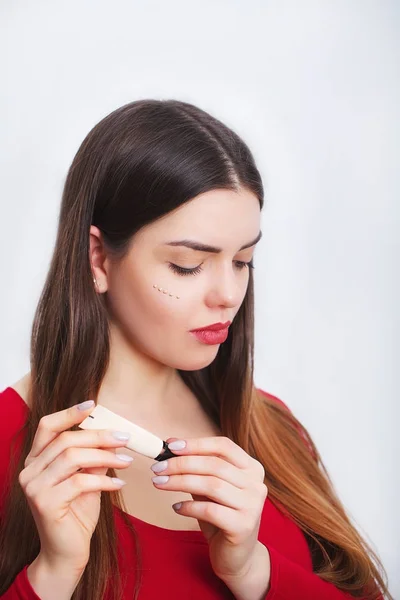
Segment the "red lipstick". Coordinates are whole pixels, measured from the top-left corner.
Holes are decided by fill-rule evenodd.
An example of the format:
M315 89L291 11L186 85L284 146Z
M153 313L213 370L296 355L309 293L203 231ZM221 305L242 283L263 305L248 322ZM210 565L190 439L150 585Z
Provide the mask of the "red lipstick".
M221 322L216 323L203 327L198 328L193 330L190 331L192 332L199 331L203 331L207 330L212 331L216 331L227 328L231 324L230 320L225 323L221 323Z
M225 323L218 322L214 324L193 330L190 331L198 340L204 343L211 345L220 344L224 342L227 338L228 334L228 328L231 323L229 320Z

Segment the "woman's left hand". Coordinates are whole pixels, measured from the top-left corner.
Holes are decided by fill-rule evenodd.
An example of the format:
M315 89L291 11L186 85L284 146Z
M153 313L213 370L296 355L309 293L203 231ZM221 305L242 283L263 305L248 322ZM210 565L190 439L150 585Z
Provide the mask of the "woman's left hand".
M192 495L194 501L183 501L177 513L181 515L198 519L199 525L209 544L210 561L215 574L226 582L246 577L256 563L260 566L260 546L265 549L258 541L258 535L263 507L269 490L264 482L265 471L261 463L247 454L242 448L226 437L217 436L185 439L186 447L179 450L172 447L172 451L179 456L152 465L153 471L155 466L159 467L165 463L167 468L156 473L169 476L168 481L163 483L152 480L158 489L187 492ZM177 438L168 438L169 445ZM268 583L269 572L265 575Z

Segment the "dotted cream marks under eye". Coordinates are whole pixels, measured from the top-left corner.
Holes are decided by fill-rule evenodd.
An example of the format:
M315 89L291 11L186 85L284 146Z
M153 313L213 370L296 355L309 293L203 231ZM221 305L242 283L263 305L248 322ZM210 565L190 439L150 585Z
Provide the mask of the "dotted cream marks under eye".
M172 294L155 284L153 284L153 288L157 289L158 291L163 293L164 294L169 294L170 297L175 297L176 299L180 299L180 297L178 296L174 296L174 294Z

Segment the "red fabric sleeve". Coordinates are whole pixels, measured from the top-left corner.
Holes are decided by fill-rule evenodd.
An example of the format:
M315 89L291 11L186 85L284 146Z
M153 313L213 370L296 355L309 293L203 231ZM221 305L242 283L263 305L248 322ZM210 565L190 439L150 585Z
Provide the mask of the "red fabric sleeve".
M30 583L27 575L27 571L28 565L26 565L22 571L20 571L14 581L5 593L0 596L0 600L41 600L39 596L35 592Z
M8 388L0 393L0 501L0 527L3 514L3 508L4 496L8 491L8 486L6 486L6 482L11 455L11 439L16 432L23 424L26 416L23 401L15 401L16 397L16 393L12 388ZM41 600L32 587L27 576L27 571L28 565L26 565L17 575L13 582L4 594L0 596L1 600ZM17 439L15 449L17 453L20 449L21 437Z
M299 565L291 561L271 547L268 547L271 565L271 571L270 588L264 600L343 600L351 599L354 600L354 596L340 590L334 585L324 581L316 574L305 570ZM262 394L273 399L290 413L292 412L283 401L259 388L258 389ZM381 594L377 600L384 600ZM299 430L300 435L304 437L301 431Z
M350 600L354 600L354 596L340 590L334 585L323 580L317 574L307 571L299 565L294 563L279 553L273 547L268 547L270 555L271 569L270 588L263 600ZM378 600L384 600L381 594Z

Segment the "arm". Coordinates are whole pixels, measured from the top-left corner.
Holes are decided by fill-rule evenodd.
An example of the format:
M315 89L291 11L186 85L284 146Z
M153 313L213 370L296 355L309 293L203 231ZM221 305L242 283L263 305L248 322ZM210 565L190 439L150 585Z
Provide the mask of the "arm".
M229 579L225 579L224 582L233 594L236 600L269 600L269 595L266 593L270 591L271 578L270 574L271 572L270 557L268 549L260 542L257 543L255 555L250 568L245 575Z
M56 590L57 600L70 600L75 589L78 584L82 574L76 573L59 568L53 568L39 555L30 565L26 565L18 574L14 581L5 593L1 596L1 600L54 600Z
M299 600L339 600L354 600L354 596L337 588L334 584L326 582L314 573L307 571L297 564L294 563L279 553L274 548L269 547L271 566L270 590L262 600L293 600L295 591L295 598ZM378 599L383 600L381 594Z
M314 573L307 571L299 565L292 562L271 547L267 549L262 543L250 569L246 575L237 580L224 581L237 600L354 600L354 596L337 588L334 584L326 582ZM378 600L383 600L382 594Z
M0 596L0 600L42 600L35 592L30 584L26 574L27 570L27 566L25 566L23 570L19 572L17 576L12 583L5 593Z
M316 574L305 570L297 564L292 562L273 548L268 546L270 561L271 576L270 581L270 587L266 595L262 597L262 600L292 600L294 591L296 591L296 600L305 600L337 600L354 599L354 596L339 589L334 585L323 580ZM280 399L259 389L262 394L271 397L290 413L291 412L287 405ZM316 458L306 439L303 439L315 458ZM383 596L380 593L379 600L383 600ZM299 428L299 433L303 436Z

